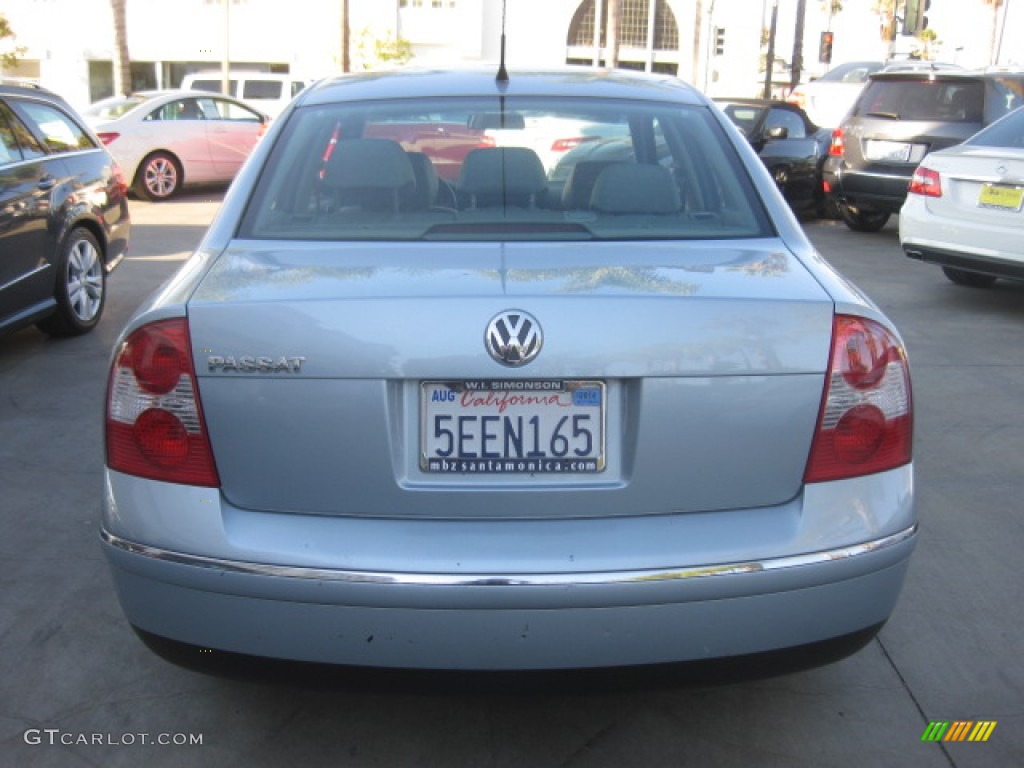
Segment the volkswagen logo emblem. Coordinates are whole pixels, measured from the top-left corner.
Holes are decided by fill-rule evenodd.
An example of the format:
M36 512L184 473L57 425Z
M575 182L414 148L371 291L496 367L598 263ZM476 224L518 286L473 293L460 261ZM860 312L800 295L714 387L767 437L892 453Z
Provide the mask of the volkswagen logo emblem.
M492 358L502 365L513 367L524 365L536 358L542 347L543 337L540 325L534 317L522 310L507 310L496 315L488 324L485 334L485 345Z

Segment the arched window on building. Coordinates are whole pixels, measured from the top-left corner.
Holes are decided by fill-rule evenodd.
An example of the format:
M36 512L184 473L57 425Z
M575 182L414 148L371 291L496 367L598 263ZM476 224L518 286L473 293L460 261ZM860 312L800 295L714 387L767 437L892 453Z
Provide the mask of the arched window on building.
M676 75L680 61L679 32L675 17L666 0L619 0L620 16L618 31L618 67L637 69ZM608 0L583 0L577 9L570 24L567 37L567 64L594 64L594 33L599 3L601 12L600 65L607 65L608 17ZM652 8L654 16L651 21Z

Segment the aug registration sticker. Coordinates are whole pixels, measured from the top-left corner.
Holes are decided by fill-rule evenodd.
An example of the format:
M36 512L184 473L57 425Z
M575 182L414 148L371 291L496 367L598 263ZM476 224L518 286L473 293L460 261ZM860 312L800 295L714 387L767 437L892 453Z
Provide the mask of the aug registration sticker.
M428 472L509 474L595 473L605 469L605 382L590 380L468 380L464 381L423 382L421 386L420 423L421 468Z

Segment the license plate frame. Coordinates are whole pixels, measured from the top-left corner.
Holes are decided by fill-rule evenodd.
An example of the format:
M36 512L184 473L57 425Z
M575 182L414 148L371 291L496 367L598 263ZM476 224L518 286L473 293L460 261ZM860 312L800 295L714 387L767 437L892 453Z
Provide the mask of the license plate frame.
M990 183L984 183L981 188L978 199L978 206L982 208L1014 212L1020 212L1024 206L1024 187L1013 185Z
M557 379L506 380L475 379L471 380L426 380L421 382L418 395L420 469L427 474L532 475L598 474L606 469L607 461L607 381L595 379Z

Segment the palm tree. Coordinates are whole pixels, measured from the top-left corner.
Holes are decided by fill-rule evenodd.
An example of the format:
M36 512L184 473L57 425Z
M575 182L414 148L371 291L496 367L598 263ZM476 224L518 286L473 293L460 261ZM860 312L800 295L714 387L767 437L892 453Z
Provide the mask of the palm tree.
M115 45L113 74L114 80L114 93L128 95L132 89L130 58L127 43L126 18L126 0L110 0L113 14L114 26L114 41Z

